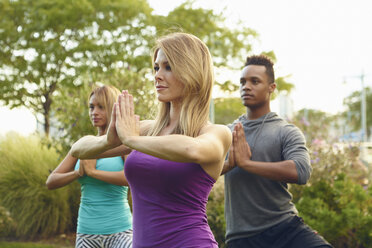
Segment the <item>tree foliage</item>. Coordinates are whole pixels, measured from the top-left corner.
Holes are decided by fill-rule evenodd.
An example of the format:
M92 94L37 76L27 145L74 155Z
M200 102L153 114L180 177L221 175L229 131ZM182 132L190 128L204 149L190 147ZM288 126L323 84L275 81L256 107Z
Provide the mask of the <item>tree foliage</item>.
M320 140L325 140L328 142L335 142L338 138L340 134L336 132L339 128L337 121L338 116L329 114L319 110L309 109L302 109L296 113L294 117L290 121L292 122L303 131L304 134L307 141L308 145L311 145L313 141Z
M215 66L227 66L236 67L236 65L240 65L241 61L252 49L252 43L258 36L257 32L245 26L241 25L234 29L225 25L225 17L220 13L215 13L213 10L200 8L194 8L192 5L192 1L188 1L173 9L166 17L158 16L157 26L160 34L176 30L192 33L204 41L210 50Z
M43 115L45 132L49 134L49 119L54 97L60 91L80 85L79 76L84 72L99 74L108 74L119 68L140 68L149 63L148 41L152 35L147 23L151 10L146 1L142 0L83 1L47 0L34 1L30 0L21 0L17 1L1 0L0 5L0 73L0 92L5 103L11 107L25 106Z
M219 124L223 124L226 125L231 123L241 115L245 113L246 112L246 108L245 107L242 103L241 99L236 97L234 98L218 98L214 100L215 110L215 123Z
M44 119L38 121L44 124L44 131L48 135L51 123L57 130L64 151L72 141L85 134L95 132L89 122L86 105L87 97L93 83L113 84L120 89L130 89L137 100L136 108L142 119L148 117L154 107L153 90L150 86L153 79L149 70L151 63L151 51L156 37L174 31L184 31L196 35L209 46L216 68L235 68L251 51L253 41L259 36L255 31L242 25L232 28L224 24L225 18L222 13L216 13L211 10L193 7L191 2L185 2L165 16L154 15L146 0L113 0L108 2L93 0L79 1L43 0L39 1L23 0L18 1L0 0L0 63L0 86L1 100L11 107L25 106ZM238 87L229 81L216 83L224 90L233 91ZM274 51L268 51L267 55L275 59Z

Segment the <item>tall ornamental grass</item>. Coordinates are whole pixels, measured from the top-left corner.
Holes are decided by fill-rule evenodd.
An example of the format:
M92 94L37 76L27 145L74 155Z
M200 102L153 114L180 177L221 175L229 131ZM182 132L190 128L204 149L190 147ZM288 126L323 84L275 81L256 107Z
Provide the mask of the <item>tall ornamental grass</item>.
M49 149L41 145L41 141L39 137L35 136L23 137L13 133L0 138L0 205L9 211L11 217L15 224L15 230L12 236L25 239L40 238L46 237L60 233L72 231L76 218L77 205L79 194L78 188L74 185L51 191L46 188L45 182L49 174L58 164L61 159L54 149Z

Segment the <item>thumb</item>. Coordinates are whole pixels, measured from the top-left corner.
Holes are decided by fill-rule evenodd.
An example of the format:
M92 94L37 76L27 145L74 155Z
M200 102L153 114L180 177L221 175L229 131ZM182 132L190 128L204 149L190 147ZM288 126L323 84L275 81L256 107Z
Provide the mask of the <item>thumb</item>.
M119 108L119 103L114 103L113 113L114 117L114 122L115 122L121 118Z

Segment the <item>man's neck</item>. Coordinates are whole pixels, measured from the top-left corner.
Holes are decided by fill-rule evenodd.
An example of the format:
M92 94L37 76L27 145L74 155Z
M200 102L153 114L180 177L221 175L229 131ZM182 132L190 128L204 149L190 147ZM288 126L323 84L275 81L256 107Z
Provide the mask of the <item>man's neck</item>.
M247 119L252 120L258 119L259 118L270 112L271 112L270 108L263 110L264 109L260 110L252 110L247 107L247 114L246 112Z

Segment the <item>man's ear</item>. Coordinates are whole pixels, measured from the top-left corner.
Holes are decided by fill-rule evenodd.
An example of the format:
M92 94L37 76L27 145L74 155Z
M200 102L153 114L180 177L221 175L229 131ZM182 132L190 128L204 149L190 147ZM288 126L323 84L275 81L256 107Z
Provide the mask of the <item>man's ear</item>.
M275 91L276 87L276 83L271 83L269 86L269 92L272 93Z

